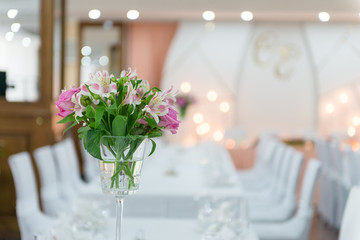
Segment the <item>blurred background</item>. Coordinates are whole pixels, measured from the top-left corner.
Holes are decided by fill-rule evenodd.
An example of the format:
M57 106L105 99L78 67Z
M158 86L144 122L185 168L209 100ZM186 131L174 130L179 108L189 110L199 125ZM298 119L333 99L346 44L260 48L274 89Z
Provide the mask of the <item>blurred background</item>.
M68 88L86 80L89 74L99 70L106 70L118 76L122 69L136 68L139 78L148 80L152 86L178 89L178 107L182 124L177 135L164 140L184 146L192 146L203 140L212 140L229 150L237 168L247 168L253 165L254 148L260 135L264 133L274 134L286 142L295 146L310 157L314 155L312 139L316 136L335 139L348 144L355 150L360 149L360 2L353 0L306 0L300 1L270 0L181 0L105 0L101 1L91 0L0 0L0 228L17 230L15 210L15 190L7 159L9 155L23 151L32 152L35 148L60 141L64 138L62 133L66 126L56 125L58 119L54 103L63 88ZM76 132L68 132L76 138Z

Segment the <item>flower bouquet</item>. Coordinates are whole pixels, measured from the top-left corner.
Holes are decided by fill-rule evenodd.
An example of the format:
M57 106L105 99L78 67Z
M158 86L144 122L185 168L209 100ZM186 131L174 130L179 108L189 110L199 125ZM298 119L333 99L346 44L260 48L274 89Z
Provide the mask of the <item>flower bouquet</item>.
M195 98L190 95L178 95L176 98L176 105L179 107L180 111L180 116L183 120L185 117L187 108L192 104L195 103Z
M59 111L58 115L64 118L57 123L72 123L65 131L79 124L83 125L78 129L79 137L83 142L85 149L94 157L99 160L102 188L103 192L115 195L120 202L121 208L123 195L134 194L138 189L139 181L144 153L146 138L152 142L152 147L149 156L155 151L156 145L152 138L162 136L164 129L176 134L180 122L177 118L177 112L173 109L176 101L176 92L171 88L165 91L155 87L150 88L148 81L137 78L137 73L129 68L128 71L122 71L119 79L105 71L90 75L89 80L83 83L78 87L74 87L68 90L63 90L55 104ZM116 232L118 236L120 240L120 232Z

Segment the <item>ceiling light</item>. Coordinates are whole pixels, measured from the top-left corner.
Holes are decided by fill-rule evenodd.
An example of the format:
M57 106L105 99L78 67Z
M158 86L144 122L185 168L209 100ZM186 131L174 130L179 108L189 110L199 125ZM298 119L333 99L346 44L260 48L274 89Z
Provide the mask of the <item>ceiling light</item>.
M31 39L29 37L25 37L24 39L23 37L22 44L24 47L29 47L31 43Z
M11 26L11 31L14 32L14 33L19 31L21 27L21 24L19 23L13 23Z
M215 13L212 11L204 11L202 15L203 19L207 21L211 21L215 19Z
M101 11L97 9L93 9L89 11L88 15L90 19L96 19L100 18L101 14Z
M14 33L12 32L7 32L5 35L5 39L8 41L12 41L14 36Z
M241 17L243 21L249 21L253 20L253 13L249 11L244 11L241 13Z
M91 54L92 50L91 47L87 46L84 46L83 48L82 46L81 53L83 56L87 56Z
M183 82L180 87L180 90L185 93L189 93L191 90L191 86L189 82Z
M106 56L101 56L99 59L99 64L102 66L106 66L109 62L109 58Z
M127 13L127 18L131 20L135 20L139 18L139 11L135 10L129 10Z
M320 12L318 15L318 16L320 20L320 21L324 22L328 22L330 20L330 16L329 13L325 12Z
M216 101L216 100L218 96L216 92L214 91L209 91L207 94L207 99L212 102Z
M18 13L18 10L16 9L11 9L9 10L8 10L7 14L8 18L12 19L16 17Z

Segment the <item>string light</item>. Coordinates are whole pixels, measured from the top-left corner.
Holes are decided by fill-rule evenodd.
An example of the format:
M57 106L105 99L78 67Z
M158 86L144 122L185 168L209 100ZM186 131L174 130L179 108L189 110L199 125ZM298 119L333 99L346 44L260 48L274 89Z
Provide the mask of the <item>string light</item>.
M209 132L210 130L210 125L207 123L203 123L196 128L196 132L200 135L203 135Z
M339 95L339 101L344 104L348 102L348 98L347 94L343 93Z
M222 140L224 136L222 132L220 131L215 131L213 135L213 139L216 141L221 141Z
M227 149L234 149L236 145L236 143L234 139L227 139L225 145Z
M350 137L352 137L356 135L356 131L355 127L352 126L348 128L347 133L349 136Z
M333 113L335 109L333 104L330 103L326 105L325 109L326 113L331 114Z
M193 119L194 123L199 124L203 122L204 118L204 116L200 113L195 113L193 117Z
M180 87L180 90L185 93L189 93L191 90L191 86L189 82L183 82Z
M230 109L230 104L228 102L224 101L225 102L221 102L220 105L220 111L225 113L229 111Z
M216 100L218 96L216 92L212 90L208 92L207 95L207 99L212 102L216 101Z
M358 116L354 116L352 120L353 125L355 126L359 126L360 124L360 117Z

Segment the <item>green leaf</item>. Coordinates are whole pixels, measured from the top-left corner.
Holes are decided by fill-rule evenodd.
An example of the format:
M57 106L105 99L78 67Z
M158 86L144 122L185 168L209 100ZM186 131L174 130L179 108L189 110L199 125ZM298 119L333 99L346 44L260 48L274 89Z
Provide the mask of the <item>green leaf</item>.
M133 135L143 135L147 132L146 131L144 128L136 127L132 129L131 128L130 134Z
M68 130L72 128L79 123L75 122L77 121L73 122L73 124L71 125L63 131L63 134L65 134Z
M164 134L160 131L158 131L148 134L148 137L150 138L159 137L160 137Z
M102 131L100 130L89 130L87 133L86 138L86 142L85 140L86 145L86 149L89 153L92 156L98 159L103 159L101 158L100 147L100 139L102 135Z
M95 111L95 128L99 128L98 127L101 121L104 114L105 109L106 108L102 106L98 106Z
M116 115L117 106L115 102L114 104L113 104L110 106L106 108L106 111L111 114L114 115Z
M147 122L148 122L148 125L152 128L154 128L158 126L155 120L151 118L147 117L145 117Z
M124 136L126 135L127 117L125 116L119 115L117 116L116 116L112 123L112 134L115 136Z
M154 142L151 138L150 140L152 143L152 147L151 151L148 156L151 156L154 152L156 148L156 145L155 140Z
M74 114L76 113L72 113L70 114L61 120L56 123L60 124L63 123L72 122L76 121Z
M95 118L95 112L94 108L90 105L89 104L86 108L86 116L89 118Z

